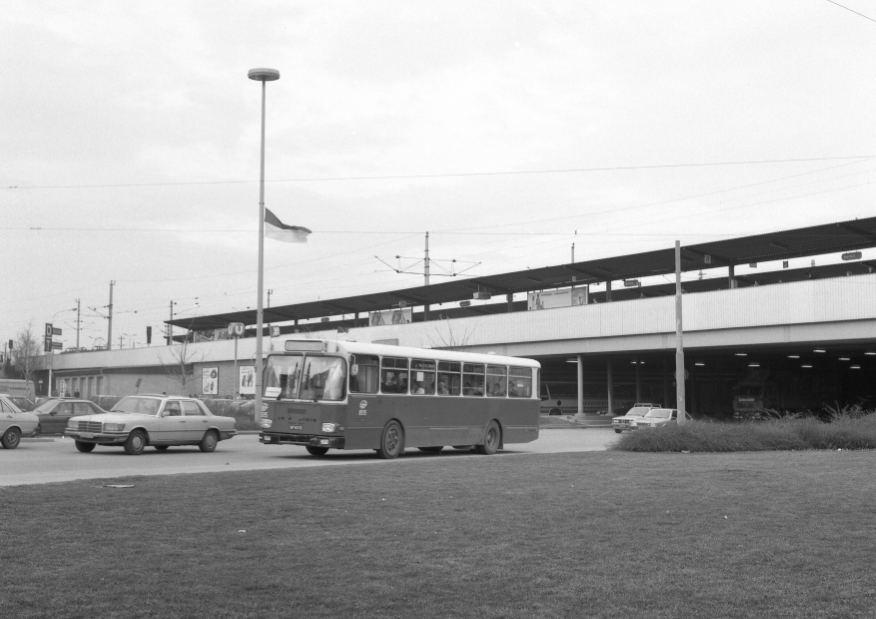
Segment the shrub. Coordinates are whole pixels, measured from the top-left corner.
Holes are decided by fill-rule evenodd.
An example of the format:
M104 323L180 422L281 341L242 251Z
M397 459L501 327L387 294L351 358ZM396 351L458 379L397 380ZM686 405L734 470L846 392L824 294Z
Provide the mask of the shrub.
M259 430L259 425L253 420L254 400L236 400L215 398L202 400L214 415L234 417L236 420L236 426L238 430Z
M652 430L638 430L624 436L612 447L619 450L657 452L665 451L716 452L821 449L876 449L876 411L848 411L844 410L831 416L830 422L823 422L814 417L788 416L768 421L744 423L721 423L705 421L693 421L680 425L670 425Z

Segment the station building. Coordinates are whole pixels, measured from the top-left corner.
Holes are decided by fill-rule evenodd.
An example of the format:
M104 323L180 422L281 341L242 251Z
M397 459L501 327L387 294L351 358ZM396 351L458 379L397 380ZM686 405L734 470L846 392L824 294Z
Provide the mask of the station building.
M266 308L264 316L267 352L271 334L363 341L529 357L540 361L545 413L619 414L637 401L675 406L675 249L666 249L452 281L440 284ZM686 408L697 417L731 418L748 398L775 409L813 410L827 404L876 406L876 261L863 259L863 250L876 246L876 217L681 247L681 271L699 275L682 283ZM85 397L162 391L204 397L250 397L253 392L256 311L250 310L173 320L167 323L185 331L170 345L53 355L53 388L79 392ZM229 324L243 323L244 337L232 339Z

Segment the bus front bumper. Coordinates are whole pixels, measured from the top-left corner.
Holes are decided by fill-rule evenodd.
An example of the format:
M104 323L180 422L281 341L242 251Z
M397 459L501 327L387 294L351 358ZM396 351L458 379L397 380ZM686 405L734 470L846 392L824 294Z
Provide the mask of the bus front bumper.
M264 444L269 445L294 445L322 447L340 449L344 448L345 441L344 437L316 435L264 432L259 433L259 441Z

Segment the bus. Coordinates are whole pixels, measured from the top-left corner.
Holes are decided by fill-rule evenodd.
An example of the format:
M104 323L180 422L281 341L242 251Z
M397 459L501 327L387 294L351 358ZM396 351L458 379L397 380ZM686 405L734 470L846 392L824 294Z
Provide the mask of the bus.
M361 450L374 449L380 458L394 459L410 447L438 454L445 446L490 455L510 443L524 443L536 440L539 432L538 362L522 358L334 340L272 338L264 371L260 442L266 445L301 445L313 456L323 456L331 449Z

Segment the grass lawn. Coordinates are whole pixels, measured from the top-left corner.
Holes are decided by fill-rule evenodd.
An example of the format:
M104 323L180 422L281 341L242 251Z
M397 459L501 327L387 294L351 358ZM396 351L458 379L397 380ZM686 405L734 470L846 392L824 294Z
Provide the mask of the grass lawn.
M615 617L619 618L736 617L873 617L876 610L876 534L874 452L824 451L711 454L654 454L616 452L422 459L360 465L271 471L148 477L0 488L0 615L10 618L195 617ZM111 489L105 483L133 483L135 488Z

